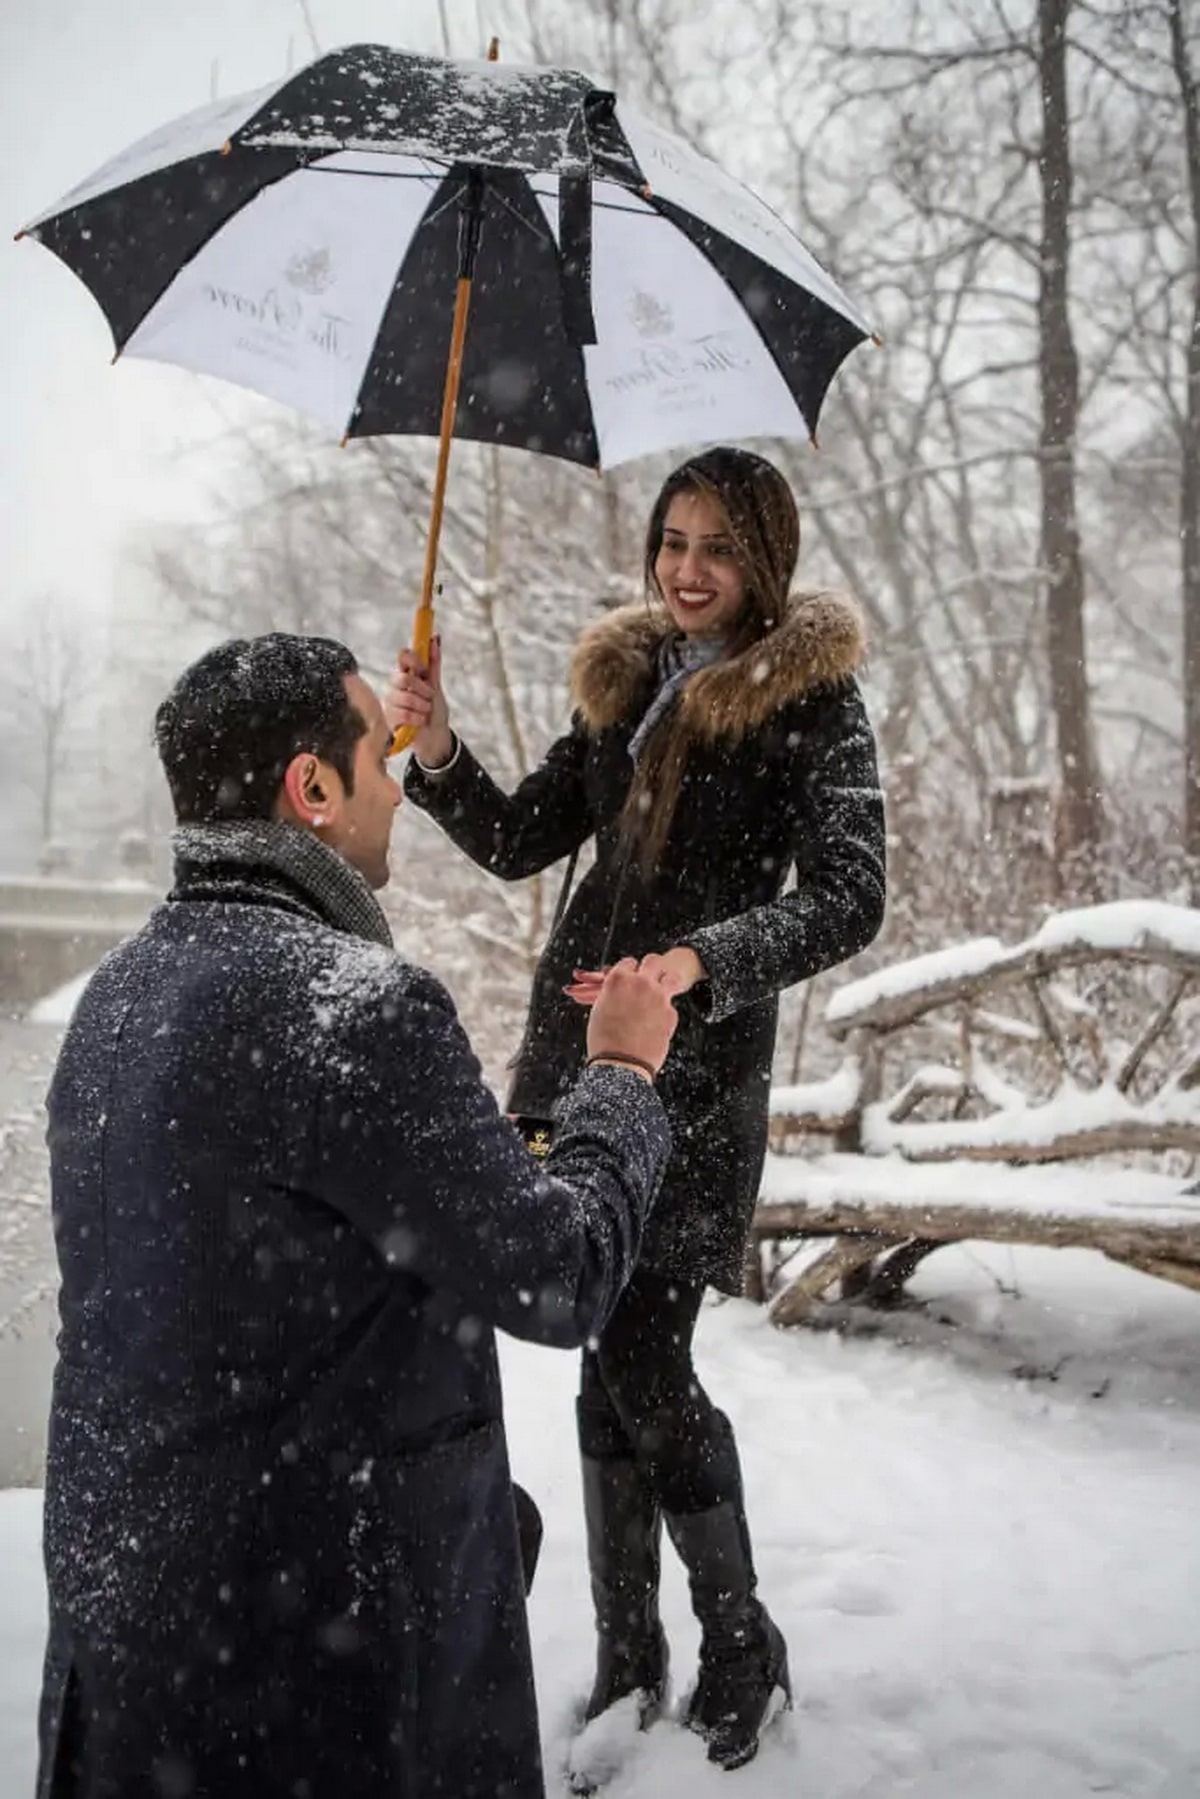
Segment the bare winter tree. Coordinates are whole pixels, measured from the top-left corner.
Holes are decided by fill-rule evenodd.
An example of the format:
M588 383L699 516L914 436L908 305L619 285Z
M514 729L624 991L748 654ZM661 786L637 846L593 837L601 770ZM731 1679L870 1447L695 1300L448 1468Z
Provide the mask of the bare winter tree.
M1200 113L1197 98L1198 17L1174 0L1135 0L1112 8L1086 45L1124 96L1123 136L1101 168L1112 225L1107 259L1119 269L1121 281L1095 291L1094 306L1109 344L1105 380L1136 429L1109 459L1092 455L1104 487L1096 490L1103 547L1092 573L1119 630L1110 651L1126 648L1121 706L1128 722L1136 722L1142 765L1155 767L1161 793L1178 795L1178 802L1158 808L1167 833L1185 849L1193 897L1200 893L1200 789L1200 404Z
M45 594L30 607L28 621L18 633L4 677L16 778L35 796L38 834L43 848L53 842L62 826L63 795L73 753L86 739L90 710L98 691L90 631L59 597Z
M1182 476L1180 484L1180 530L1184 632L1183 655L1185 691L1185 844L1192 871L1193 902L1200 902L1200 77L1186 25L1183 0L1168 0L1172 64L1178 84L1182 107L1187 186L1192 226L1192 320L1187 346L1187 381L1182 450Z
M866 107L880 108L884 180L899 189L903 245L910 216L925 226L926 240L916 242L918 278L948 287L957 298L946 387L958 439L967 429L981 449L999 435L1037 475L1037 526L1020 582L1026 591L1045 595L1046 690L1051 704L1060 781L1062 848L1082 860L1101 838L1102 802L1093 738L1086 645L1084 568L1076 497L1081 418L1081 374L1071 312L1071 258L1080 209L1074 198L1073 102L1068 67L1069 0L1038 0L1037 5L940 15L935 23L916 5L895 37L868 43L849 25L828 46L830 79L838 95L836 117L861 122ZM989 511L1001 497L993 485Z
M1080 413L1080 374L1070 310L1073 169L1067 63L1067 33L1073 0L1038 0L1038 70L1041 106L1041 138L1037 160L1042 216L1039 262L1039 375L1041 410L1041 551L1046 580L1049 665L1061 779L1063 846L1070 856L1085 855L1099 844L1101 824L1101 793L1092 735L1087 668L1084 570L1078 524L1076 463Z

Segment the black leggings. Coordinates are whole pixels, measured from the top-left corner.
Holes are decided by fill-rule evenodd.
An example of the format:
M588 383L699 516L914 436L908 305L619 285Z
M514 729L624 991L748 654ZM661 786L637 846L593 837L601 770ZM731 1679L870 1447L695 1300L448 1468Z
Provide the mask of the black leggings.
M690 1350L704 1289L639 1269L629 1282L599 1340L583 1353L578 1413L581 1451L596 1460L636 1458L645 1480L665 1510L676 1513L700 1512L729 1498L737 1480L735 1453L727 1419L717 1411L698 1380Z

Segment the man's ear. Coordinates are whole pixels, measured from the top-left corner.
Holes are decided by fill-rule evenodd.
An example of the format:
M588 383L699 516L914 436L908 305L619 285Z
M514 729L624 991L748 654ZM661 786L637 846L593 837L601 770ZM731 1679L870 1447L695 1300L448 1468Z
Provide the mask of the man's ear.
M285 769L277 805L278 814L288 820L314 830L330 824L341 802L341 784L334 770L311 753L303 753L294 757Z

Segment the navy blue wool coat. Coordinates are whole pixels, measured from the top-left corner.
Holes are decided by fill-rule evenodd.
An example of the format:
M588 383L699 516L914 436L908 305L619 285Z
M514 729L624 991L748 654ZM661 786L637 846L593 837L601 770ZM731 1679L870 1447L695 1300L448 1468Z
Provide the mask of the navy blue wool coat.
M842 961L869 945L882 923L885 901L885 828L874 741L855 675L865 651L857 608L831 595L796 599L778 627L750 649L697 672L656 731L678 733L688 760L663 855L649 872L624 855L620 817L634 774L628 744L654 693L663 622L644 607L626 607L606 616L581 639L573 666L574 724L511 795L501 792L463 744L453 767L430 778L410 759L406 790L477 863L508 881L530 876L594 837L596 854L539 961L508 1104L515 1113L556 1113L583 1060L587 1014L562 992L574 969L687 944L697 951L710 977L679 1002L680 1023L659 1086L672 1128L674 1152L644 1240L642 1265L669 1278L740 1292L745 1241L761 1178L780 990Z
M282 887L275 897L259 886L258 903L168 902L92 979L66 1036L48 1102L53 1204L62 1286L44 1528L51 1623L41 1713L39 1799L540 1799L544 1787L493 1329L568 1347L600 1328L632 1266L669 1141L660 1101L632 1072L599 1068L580 1079L551 1161L538 1166L496 1108L442 986L389 951L320 923Z

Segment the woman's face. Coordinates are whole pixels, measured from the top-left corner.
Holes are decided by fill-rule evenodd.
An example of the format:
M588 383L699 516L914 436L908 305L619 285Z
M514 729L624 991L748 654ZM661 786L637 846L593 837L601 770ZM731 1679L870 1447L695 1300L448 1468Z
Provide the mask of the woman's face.
M672 496L664 520L662 542L653 567L660 594L677 628L690 637L726 636L734 624L745 600L746 581L723 508L709 495L692 491Z

